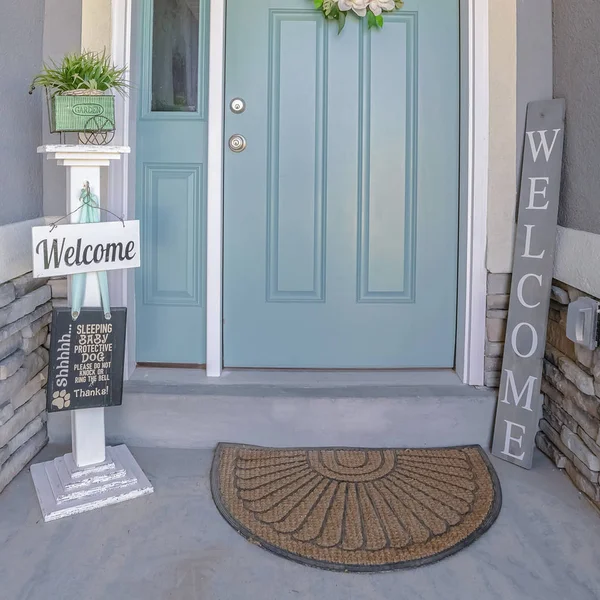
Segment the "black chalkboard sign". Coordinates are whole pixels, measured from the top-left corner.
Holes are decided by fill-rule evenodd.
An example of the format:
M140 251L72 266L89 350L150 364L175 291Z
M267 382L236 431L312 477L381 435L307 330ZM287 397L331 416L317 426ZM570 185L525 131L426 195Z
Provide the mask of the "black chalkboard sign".
M126 308L111 308L111 319L107 321L101 308L82 308L77 320L72 320L70 307L54 309L52 322L49 377L47 389L47 410L51 412L121 405L122 397L126 326Z

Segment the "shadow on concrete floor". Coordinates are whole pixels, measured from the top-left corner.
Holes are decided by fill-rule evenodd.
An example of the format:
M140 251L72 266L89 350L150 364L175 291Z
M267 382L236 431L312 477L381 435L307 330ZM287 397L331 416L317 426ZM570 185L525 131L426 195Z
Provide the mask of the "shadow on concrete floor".
M28 469L20 474L0 496L0 599L5 600L265 600L307 599L330 600L476 600L565 600L597 600L600 596L600 516L559 471L538 452L531 472L493 459L503 487L503 507L500 516L489 532L468 548L436 564L412 570L378 574L342 574L323 571L287 561L247 542L222 519L211 501L209 477L211 451L133 448L132 452L156 489L153 495L46 524L42 520ZM66 448L48 447L34 461L39 462L63 454Z

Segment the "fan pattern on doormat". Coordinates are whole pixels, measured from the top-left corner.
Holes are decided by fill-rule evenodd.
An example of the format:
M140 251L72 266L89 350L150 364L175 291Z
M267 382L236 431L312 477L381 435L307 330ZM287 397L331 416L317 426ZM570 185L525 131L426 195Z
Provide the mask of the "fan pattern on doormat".
M283 557L313 566L334 570L370 572L414 567L434 562L458 551L474 541L492 525L500 511L501 493L498 478L485 453L479 446L431 449L304 448L286 449L266 448L220 443L216 448L211 477L213 500L224 518L246 538Z

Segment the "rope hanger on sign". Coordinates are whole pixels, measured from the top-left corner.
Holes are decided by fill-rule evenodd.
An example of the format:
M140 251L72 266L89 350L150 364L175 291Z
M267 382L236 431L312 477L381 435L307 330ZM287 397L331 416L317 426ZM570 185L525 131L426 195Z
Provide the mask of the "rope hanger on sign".
M111 211L100 207L99 200L97 196L91 192L89 181L85 181L81 190L79 199L81 203L80 206L52 224L51 231L56 227L59 222L79 211L80 211L79 217L76 222L80 224L95 223L100 223L100 210L117 217L125 228L125 220ZM71 315L73 320L77 320L79 316L85 294L87 279L87 273L77 273L72 275L72 281L71 294L72 298ZM107 320L111 320L110 302L108 286L108 280L106 271L96 271L97 275L104 315Z
M89 181L85 181L82 188L80 196L81 206L61 217L52 223L50 231L51 232L57 227L59 223L77 212L82 210L85 206L90 206L100 211L105 212L113 216L122 223L122 224L125 229L125 223L124 218L109 210L101 207L97 196L91 193ZM97 221L82 221L80 216L80 223L95 222L99 222L99 215Z

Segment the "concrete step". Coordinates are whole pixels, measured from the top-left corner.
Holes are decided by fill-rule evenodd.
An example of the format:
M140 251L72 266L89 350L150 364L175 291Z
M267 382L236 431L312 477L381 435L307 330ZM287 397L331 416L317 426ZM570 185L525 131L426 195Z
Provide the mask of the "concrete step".
M137 369L130 381L126 382L123 405L106 410L107 443L125 443L136 446L154 446L180 448L212 448L219 440L268 446L313 446L428 447L470 444L489 446L495 410L496 394L491 390L462 385L454 373L446 371L392 372L301 372L243 371L227 372L220 379L208 379L201 372L182 369ZM68 413L49 415L49 433L52 443L68 443L70 439L70 421Z

